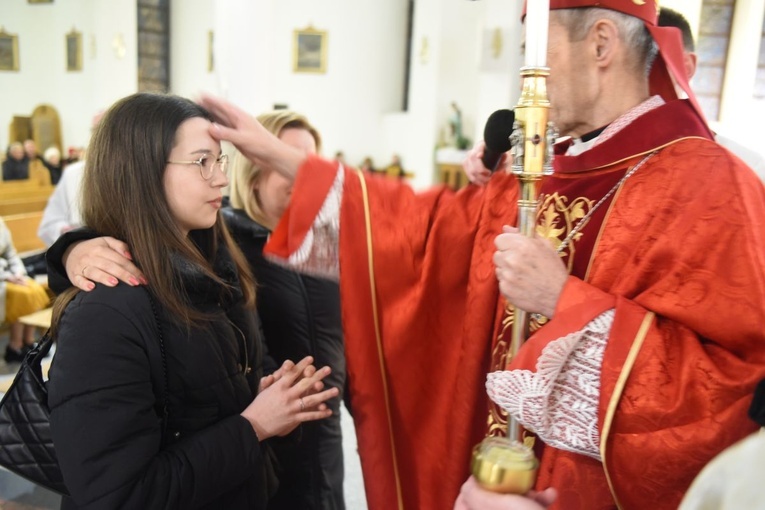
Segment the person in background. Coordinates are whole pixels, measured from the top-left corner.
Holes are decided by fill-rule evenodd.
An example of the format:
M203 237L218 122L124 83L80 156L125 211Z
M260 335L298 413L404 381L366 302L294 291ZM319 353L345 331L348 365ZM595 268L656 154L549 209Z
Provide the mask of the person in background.
M80 190L86 161L82 159L66 165L66 169L49 199L43 214L37 233L39 238L49 247L63 234L75 228L82 226L80 207ZM104 112L100 111L91 119L91 131L96 128Z
M335 161L345 166L347 164L344 153L341 151L337 151L335 154Z
M84 160L67 165L59 181L48 200L37 233L38 237L49 247L63 234L75 228L82 226L80 207L80 188L86 164Z
M64 161L66 166L84 159L85 148L69 147L67 151L67 156Z
M42 162L50 174L51 185L57 185L61 177L64 166L59 149L55 146L51 146L44 152Z
M393 179L401 179L403 180L406 176L402 163L401 158L398 154L393 154L391 158L391 162L387 165L383 171L386 177Z
M285 360L312 356L317 364L331 366L332 372L324 381L341 390L340 395L326 402L333 414L327 419L303 425L299 442L284 442L274 445L278 466L279 489L268 505L270 509L341 510L345 508L343 490L344 474L340 406L346 375L340 308L339 287L335 281L305 275L268 261L263 255L263 247L289 202L292 184L273 169L254 165L237 151L233 159L230 192L230 206L223 208L222 215L235 241L244 254L258 283L258 309L269 354L279 363ZM279 110L257 117L264 126L286 143L308 154L316 154L321 148L320 134L302 115L286 110Z
M375 174L376 170L374 166L373 161L371 157L366 157L364 159L359 167L360 171L366 172L370 174Z
M3 181L20 180L24 180L29 178L29 159L26 157L23 144L20 142L14 142L9 145L5 161L2 164L2 175Z
M24 357L35 341L35 327L19 322L19 318L48 307L50 299L45 289L38 283L28 277L23 261L18 255L14 246L11 234L4 221L0 217L0 315L0 322L10 324L10 332L4 358L6 363L17 363L22 361Z
M680 13L667 7L661 6L657 25L677 28L681 31L684 53L684 67L687 78L690 82L696 73L698 57L695 51L695 44L689 21ZM765 157L762 153L757 152L726 136L716 133L715 140L740 158L759 176L761 180L765 181Z
M309 356L295 364L287 361L273 374L263 377L261 362L263 354L254 314L254 283L244 258L229 236L219 213L223 189L227 184L227 160L218 143L207 133L212 118L203 108L181 97L140 93L121 99L107 112L91 143L83 181L83 219L91 229L125 239L135 263L141 266L150 281L145 287L123 284L115 287L99 286L91 292L65 291L55 301L52 331L58 345L48 383L51 431L63 477L70 495L65 496L61 508L264 509L273 486L268 449L269 438L287 434L301 423L332 415L324 402L338 393L334 388L319 391L330 368L314 369Z
M25 155L29 163L29 178L37 182L43 186L48 186L52 185L50 173L46 167L44 158L38 151L37 145L35 141L31 139L24 140L24 147Z
M31 162L36 160L40 158L35 141L31 139L26 139L23 143L24 150L26 158Z

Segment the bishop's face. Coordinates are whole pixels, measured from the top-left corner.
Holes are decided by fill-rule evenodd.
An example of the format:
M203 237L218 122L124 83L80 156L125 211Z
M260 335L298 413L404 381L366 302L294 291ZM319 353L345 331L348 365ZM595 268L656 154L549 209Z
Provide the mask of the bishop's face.
M550 69L550 75L547 81L547 86L551 107L550 118L555 124L561 136L569 135L577 137L599 127L590 123L600 91L597 76L597 69L594 65L592 56L597 49L593 43L592 37L588 34L581 40L570 40L566 27L560 23L558 14L551 10L548 46L548 65Z

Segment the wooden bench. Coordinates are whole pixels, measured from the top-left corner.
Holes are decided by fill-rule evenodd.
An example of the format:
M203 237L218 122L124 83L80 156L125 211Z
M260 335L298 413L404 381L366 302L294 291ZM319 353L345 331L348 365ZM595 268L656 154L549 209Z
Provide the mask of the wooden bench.
M49 184L41 184L37 181L29 179L25 180L0 182L0 216L7 216L32 212L43 211L55 187Z
M7 216L35 212L44 211L44 210L50 197L44 196L36 197L32 197L7 200L3 199L0 203L0 216Z
M34 198L40 197L49 198L55 188L52 186L40 186L28 188L22 188L2 189L4 185L0 185L0 201L15 200L36 197Z
M31 179L23 179L19 180L15 180L5 181L0 180L0 195L7 192L29 191L38 189L41 187L39 182L35 180Z
M46 247L42 240L36 235L43 215L42 211L37 212L19 214L4 216L3 219L11 233L16 251L21 255L30 252L44 250Z
M43 330L47 330L50 326L52 318L52 308L51 307L20 317L18 321L26 325L30 325Z
M51 186L36 186L38 187L23 189L16 189L16 188L8 190L0 188L0 200L9 200L32 197L49 197L52 193L55 187Z

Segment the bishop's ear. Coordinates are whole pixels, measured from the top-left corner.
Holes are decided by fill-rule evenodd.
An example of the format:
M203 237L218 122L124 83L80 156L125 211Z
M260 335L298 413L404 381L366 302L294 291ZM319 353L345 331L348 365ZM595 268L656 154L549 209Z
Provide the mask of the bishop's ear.
M615 50L621 42L619 38L619 32L617 27L614 22L608 19L599 19L592 27L589 33L588 41L591 43L589 47L592 52L594 57L600 65L606 65L612 61Z

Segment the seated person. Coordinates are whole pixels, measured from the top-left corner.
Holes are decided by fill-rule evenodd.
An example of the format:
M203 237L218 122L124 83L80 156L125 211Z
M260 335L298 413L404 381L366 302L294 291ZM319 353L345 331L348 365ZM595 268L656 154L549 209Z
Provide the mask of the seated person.
M56 185L59 181L61 177L63 169L63 164L60 152L55 146L50 146L45 152L43 156L42 162L50 174L51 184Z
M390 163L384 170L386 176L390 178L397 179L402 179L406 177L406 174L403 168L400 156L397 154L393 154L392 159Z
M19 318L47 307L50 301L46 291L41 285L28 277L23 263L14 247L11 234L4 221L0 217L0 316L4 314L4 321L10 324L10 334L9 341L4 357L6 363L13 363L22 361L26 353L34 342L34 326L26 325L18 322Z
M6 159L2 165L2 175L3 181L22 180L29 178L29 159L26 157L23 144L20 142L14 142L9 147Z

